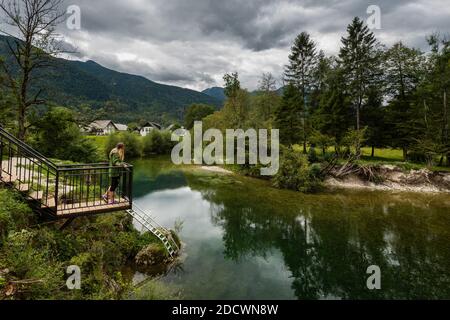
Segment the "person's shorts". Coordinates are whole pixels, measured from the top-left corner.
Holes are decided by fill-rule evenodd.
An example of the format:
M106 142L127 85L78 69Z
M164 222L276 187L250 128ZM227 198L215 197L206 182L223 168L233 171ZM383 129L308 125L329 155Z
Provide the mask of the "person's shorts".
M119 185L119 183L120 177L112 177L111 179L111 183L110 190L111 192L115 192L117 188Z

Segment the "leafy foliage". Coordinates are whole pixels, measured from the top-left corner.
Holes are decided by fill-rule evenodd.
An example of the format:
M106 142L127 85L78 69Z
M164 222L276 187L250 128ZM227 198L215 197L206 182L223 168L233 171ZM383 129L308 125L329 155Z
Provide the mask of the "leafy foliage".
M29 141L32 146L48 157L79 162L96 162L99 158L95 145L89 140L83 137L78 126L75 121L74 114L71 110L61 107L52 107L44 116L37 121L34 128L36 133L30 137Z
M274 126L280 129L280 143L287 145L292 145L301 141L302 137L302 127L303 129L302 112L304 107L302 98L298 90L293 84L289 84L285 89L280 106L275 112Z
M304 192L312 192L321 188L321 180L316 166L310 166L307 156L304 155L299 152L294 150L291 148L285 148L282 154L280 164L280 169L277 175L274 177L273 181L274 187L283 188Z
M157 154L159 155L164 154L170 154L172 149L174 146L174 142L171 141L171 135L172 135L170 131L164 131L152 130L143 140L143 155L145 156Z
M33 217L32 213L29 207L20 200L18 195L9 191L4 189L0 189L0 204L1 202L0 211L0 240L5 238L11 230L19 230L23 228L29 224Z
M137 134L128 132L121 132L115 134L109 135L106 143L105 150L106 154L105 155L108 159L110 151L116 147L118 143L125 143L125 157L132 159L140 157L142 154L142 144L140 138Z
M192 104L187 110L185 116L185 127L189 130L193 128L195 120L196 121L201 121L201 120L209 115L213 114L215 112L215 108L212 106L201 104Z
M126 297L132 289L131 278L127 278L119 271L137 255L139 251L151 244L160 244L154 236L147 233L143 234L134 229L130 217L123 213L112 214L90 218L81 218L73 223L70 227L62 231L53 225L48 225L30 229L30 225L35 224L30 208L25 204L13 193L7 190L0 190L0 270L7 270L7 274L2 274L0 285L0 299L121 299ZM67 290L66 285L66 277L65 270L68 265L78 265L82 270L82 283L81 290ZM167 294L161 293L161 298L168 298ZM150 297L157 299L157 294Z

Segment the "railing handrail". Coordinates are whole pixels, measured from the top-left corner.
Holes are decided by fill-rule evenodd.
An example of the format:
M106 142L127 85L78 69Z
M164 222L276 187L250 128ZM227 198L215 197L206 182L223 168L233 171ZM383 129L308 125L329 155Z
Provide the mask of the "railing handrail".
M58 166L46 157L34 149L32 148L22 141L18 139L11 134L5 130L0 126L0 134L1 134L14 143L22 149L23 149L31 156L35 157L39 160L43 162L56 171Z
M81 166L82 167L59 167L57 168L58 172L69 172L84 171L97 169L98 170L107 170L111 168L121 169L120 168L126 169L134 167L133 166L129 164L127 164L123 166L110 166L109 163L103 166L90 166L90 164L86 164Z
M90 167L94 168L101 167L111 167L109 163L110 162L101 162L97 163L88 163L70 164L57 164L56 166L59 168L63 168L63 169L67 168L86 167ZM123 167L132 167L132 165L127 163L124 163Z

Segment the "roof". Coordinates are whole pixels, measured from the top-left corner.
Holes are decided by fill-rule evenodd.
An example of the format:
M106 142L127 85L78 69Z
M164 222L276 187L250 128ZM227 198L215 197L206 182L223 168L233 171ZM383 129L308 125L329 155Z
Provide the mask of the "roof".
M127 125L114 123L114 124L117 129L117 130L122 131L126 131L128 130L128 126Z
M143 123L145 124L141 126L141 129L146 127L150 127L155 128L159 130L163 129L161 125L154 122L145 122L147 123Z
M113 124L111 125L115 126L112 120L98 120L91 123L90 126L91 127L95 129L106 129L106 128L109 124Z

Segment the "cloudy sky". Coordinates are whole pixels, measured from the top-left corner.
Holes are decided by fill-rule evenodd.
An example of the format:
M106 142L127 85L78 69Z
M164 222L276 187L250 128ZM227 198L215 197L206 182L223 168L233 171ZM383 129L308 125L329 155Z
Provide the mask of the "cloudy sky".
M68 42L77 48L80 59L92 59L105 66L116 70L144 76L155 81L201 90L213 86L222 85L222 75L227 72L238 71L244 87L256 89L261 72L271 72L280 78L293 40L298 33L306 30L327 54L334 54L339 50L340 39L345 33L346 27L355 15L366 20L369 16L366 11L369 5L378 5L381 10L381 30L375 30L377 37L384 43L388 45L400 40L411 46L427 49L425 36L433 32L450 33L450 0L373 0L367 1L351 0L156 0L66 0L66 6L77 5L81 8L81 30L70 30L62 25L59 30Z

